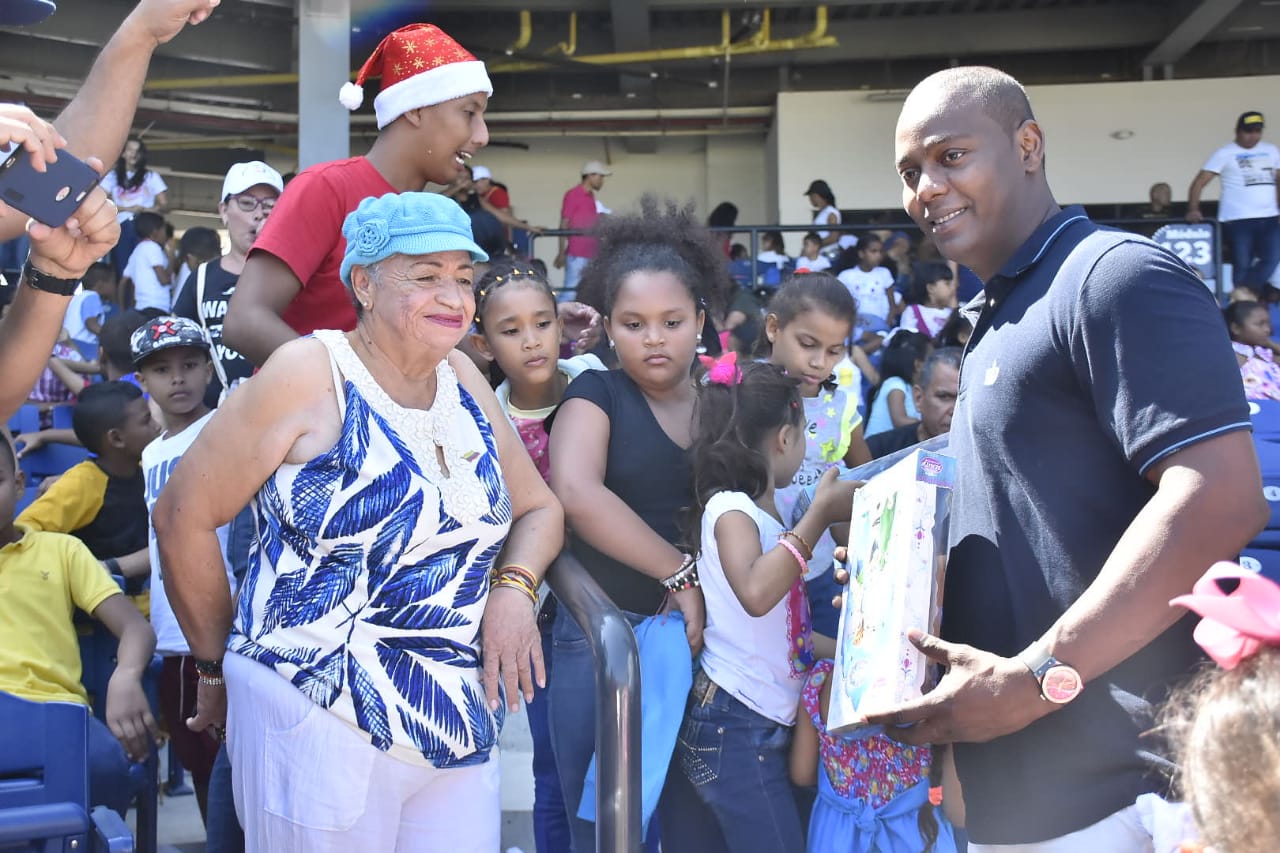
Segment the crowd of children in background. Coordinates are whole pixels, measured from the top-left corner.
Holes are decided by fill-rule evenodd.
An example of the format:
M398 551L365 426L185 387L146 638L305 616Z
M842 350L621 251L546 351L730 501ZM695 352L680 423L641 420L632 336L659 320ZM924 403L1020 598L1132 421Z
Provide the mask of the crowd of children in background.
M673 850L948 851L963 849L963 802L952 784L940 808L938 783L948 765L947 751L905 747L880 734L848 740L825 729L837 617L832 566L854 487L835 474L872 460L865 438L919 422L913 388L932 349L963 346L972 328L957 308L957 270L937 260L911 261L894 233L892 259L880 234L806 233L799 258L788 258L781 232L765 233L755 263L769 281L732 284L723 267L724 252L687 210L646 199L638 216L612 216L599 226L600 254L585 271L578 291L592 308L567 328L542 263L518 258L493 265L475 283L475 324L466 349L488 375L525 448L566 509L571 550L633 624L660 610L680 611L697 665L653 833ZM0 604L41 610L51 639L39 650L2 644L0 687L22 696L86 698L78 677L70 603L101 621L120 638L119 666L107 699L111 742L92 730L93 799L122 810L129 800L126 759L143 755L157 731L137 687L154 648L163 657L159 710L207 821L234 828L234 813L209 807L218 742L183 725L194 710L196 676L185 640L166 601L163 572L147 516L175 465L215 415L212 406L235 386L222 377L206 317L171 317L176 285L189 287L222 252L216 231L193 228L169 251L163 180L146 168L145 147L134 140L110 177L133 241L125 257L93 266L67 312L65 333L31 399L40 404L74 404L73 430L47 428L17 436L18 457L56 441L80 444L93 456L44 483L45 491L17 514L23 477L9 443L0 457L0 555L6 574L34 571L32 552L56 575L66 601ZM534 744L535 826L539 850L594 850L594 827L576 814L595 741L593 663L581 628L546 595L539 616L549 681L528 705ZM1221 838L1232 837L1231 805L1219 778L1231 761L1207 728L1215 701L1243 720L1271 719L1279 665L1273 648L1188 695L1183 708L1197 816ZM1225 318L1250 399L1280 399L1280 375L1267 305L1241 299L1227 307ZM248 516L219 531L229 586L234 592L253 528ZM707 344L703 321L717 328L724 353L688 375ZM241 263L256 230L231 228L232 256ZM43 661L41 678L13 687L32 660ZM816 181L811 196L833 203L826 185ZM604 335L592 352L589 332L598 319Z

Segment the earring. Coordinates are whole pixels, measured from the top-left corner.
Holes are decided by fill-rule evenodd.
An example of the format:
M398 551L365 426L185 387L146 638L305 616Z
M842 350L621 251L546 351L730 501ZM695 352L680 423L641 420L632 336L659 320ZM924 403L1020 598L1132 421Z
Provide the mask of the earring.
M615 342L611 337L608 342L608 345L610 349L614 349L616 346Z

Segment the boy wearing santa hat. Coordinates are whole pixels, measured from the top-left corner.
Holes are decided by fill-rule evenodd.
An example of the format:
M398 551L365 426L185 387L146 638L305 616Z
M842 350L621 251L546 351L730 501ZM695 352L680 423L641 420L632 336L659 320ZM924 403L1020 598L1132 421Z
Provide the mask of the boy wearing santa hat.
M489 142L483 115L493 89L483 64L434 24L413 24L390 33L375 50L352 83L344 84L338 98L351 111L361 106L365 80L381 77L381 89L374 102L379 134L368 154L309 167L290 182L249 255L223 324L224 343L260 366L279 345L318 329L353 329L356 321L353 305L338 273L346 245L340 230L344 219L365 197L423 189L427 183L448 184L463 172L474 152Z

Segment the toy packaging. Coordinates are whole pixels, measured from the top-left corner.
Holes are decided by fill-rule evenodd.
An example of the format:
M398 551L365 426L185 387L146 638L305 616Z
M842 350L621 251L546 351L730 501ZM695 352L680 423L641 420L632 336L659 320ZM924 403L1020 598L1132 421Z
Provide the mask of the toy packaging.
M829 731L855 735L873 733L860 723L864 709L884 710L920 696L926 684L928 660L906 639L909 628L936 634L940 616L951 492L955 481L955 459L937 452L916 449L882 472L871 477L854 495L849 540L849 568L851 576L841 613L828 722Z

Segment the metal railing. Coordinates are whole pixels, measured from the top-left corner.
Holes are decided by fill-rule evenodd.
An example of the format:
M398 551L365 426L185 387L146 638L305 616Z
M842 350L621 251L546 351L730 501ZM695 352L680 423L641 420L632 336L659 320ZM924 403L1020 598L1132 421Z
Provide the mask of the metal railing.
M787 233L806 233L819 230L832 232L857 234L873 231L905 231L914 241L919 239L919 229L911 222L896 222L880 224L838 224L818 226L812 223L785 225L739 225L709 228L712 232L745 235L751 267L751 281L759 282L761 273L761 266L758 261L761 234L772 231ZM1188 225L1184 218L1151 219L1136 217L1097 217L1094 222L1140 233L1152 231L1166 225ZM1213 232L1211 266L1214 272L1215 294L1220 300L1224 295L1222 226L1218 220L1205 218L1204 224L1212 226ZM587 232L569 229L548 229L540 235L530 234L530 254L534 253L534 245L539 236L551 238L580 235ZM1191 264L1191 258L1182 258Z
M842 224L817 226L811 223L798 225L739 225L708 228L715 234L742 234L747 236L752 281L757 281L761 274L761 266L758 261L760 237L765 232L776 231L786 233L806 233L819 230L840 233L863 233L871 231L915 229L913 224L860 225ZM590 232L573 229L546 229L540 235L529 233L529 250L531 255L535 254L535 244L540 237L553 238L583 235ZM556 288L558 294L564 292L564 288Z
M596 849L602 853L637 853L641 848L641 689L639 657L635 634L629 622L575 557L565 550L552 565L547 579L561 606L566 608L587 637L595 667L596 712L595 731L596 761Z

